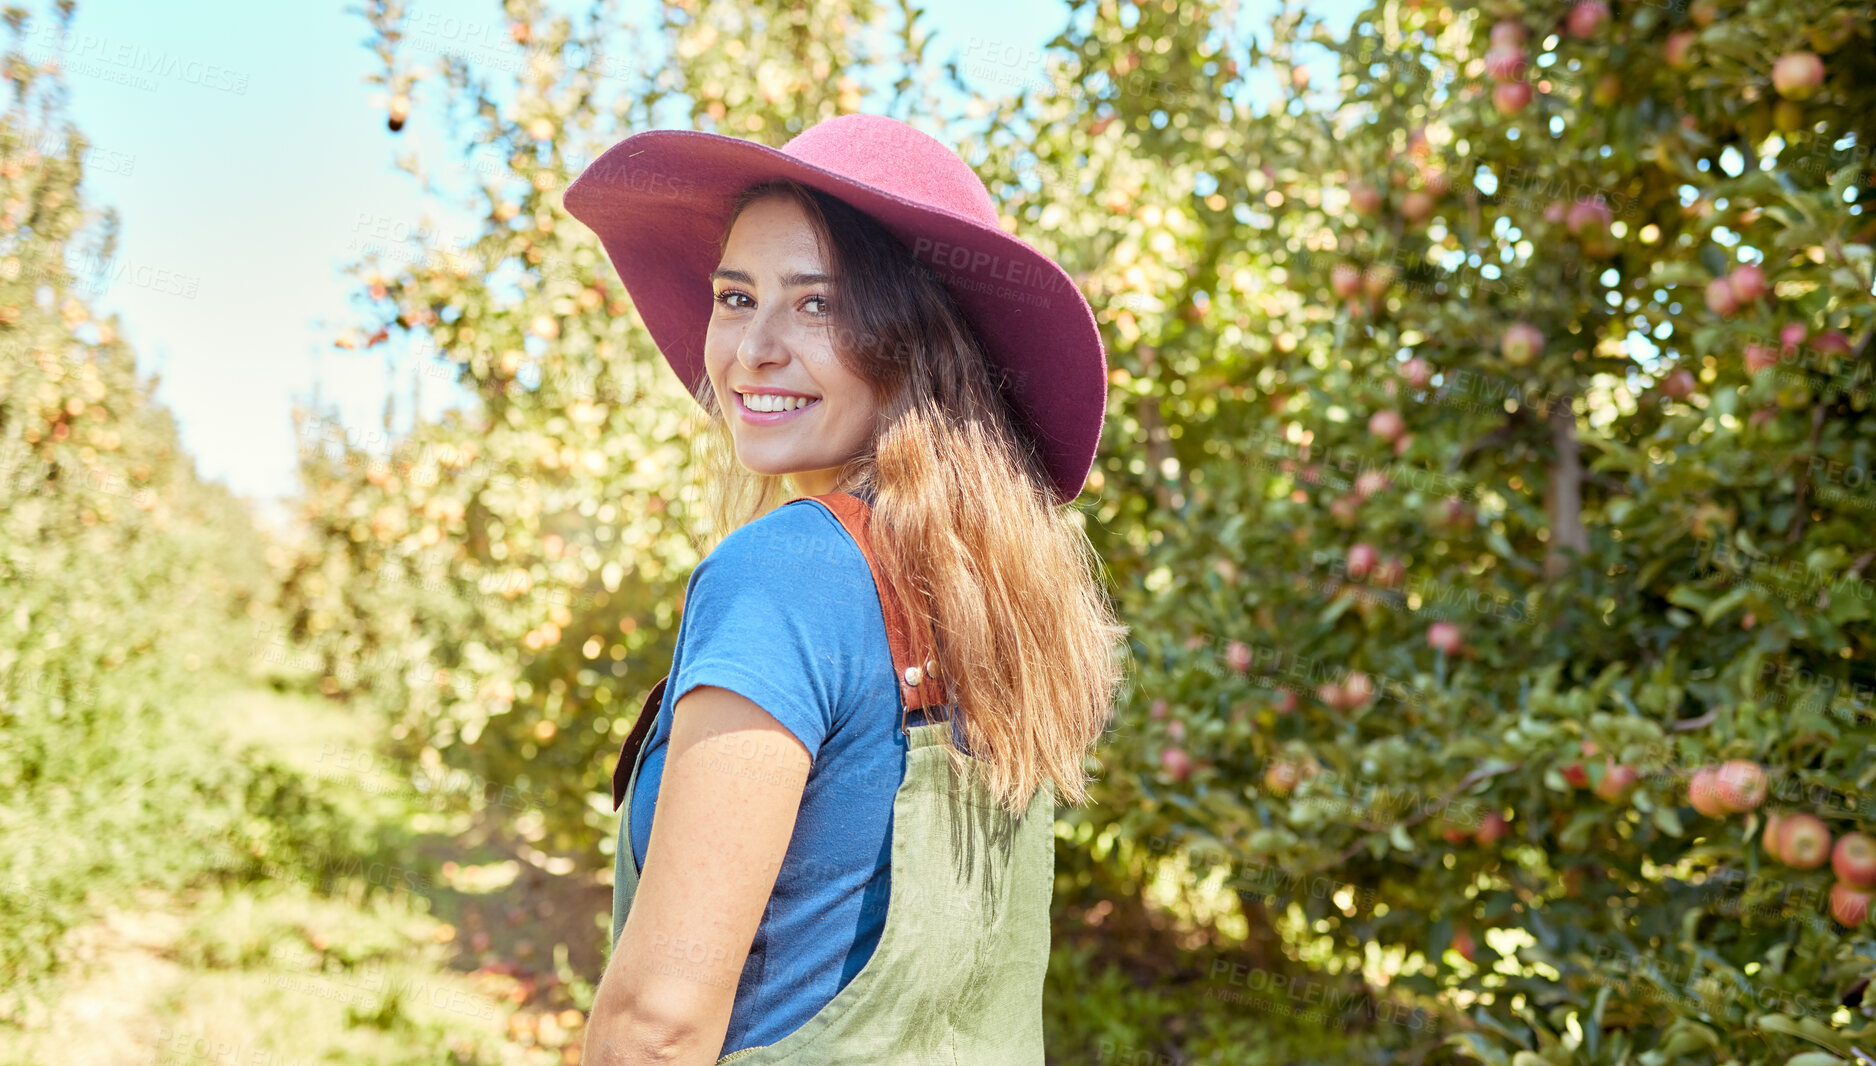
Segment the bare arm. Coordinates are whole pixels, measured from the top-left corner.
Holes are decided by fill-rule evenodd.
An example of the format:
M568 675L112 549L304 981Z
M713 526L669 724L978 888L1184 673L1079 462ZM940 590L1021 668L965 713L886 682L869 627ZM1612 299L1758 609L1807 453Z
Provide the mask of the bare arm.
M642 876L617 945L596 994L581 1061L592 1066L708 1066L716 1062L726 1035L738 980L791 839L811 761L809 752L793 734L748 698L717 686L698 686L678 701Z

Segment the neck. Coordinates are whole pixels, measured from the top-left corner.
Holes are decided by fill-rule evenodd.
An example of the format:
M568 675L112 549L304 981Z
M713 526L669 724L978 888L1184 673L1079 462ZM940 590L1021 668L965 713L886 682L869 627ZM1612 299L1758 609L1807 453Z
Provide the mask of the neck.
M800 495L817 496L835 491L839 483L840 467L821 470L796 472L789 477Z

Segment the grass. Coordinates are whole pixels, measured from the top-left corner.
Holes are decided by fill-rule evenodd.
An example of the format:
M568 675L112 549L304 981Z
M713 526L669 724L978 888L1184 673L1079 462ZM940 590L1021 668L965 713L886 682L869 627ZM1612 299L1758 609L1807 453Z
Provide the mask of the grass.
M301 1064L561 1064L577 1062L582 1022L609 914L610 890L587 875L554 876L519 857L501 826L481 821L448 796L428 795L372 748L372 721L333 702L236 684L206 687L181 715L188 727L166 735L189 737L191 766L225 770L232 787L197 801L220 811L169 811L177 833L170 878L140 879L125 865L120 884L88 883L85 910L56 941L56 966L29 983L0 1029L0 1063L297 1066ZM237 835L249 862L231 866L224 855L190 869L198 825ZM261 831L255 822L291 821L314 811L317 832Z

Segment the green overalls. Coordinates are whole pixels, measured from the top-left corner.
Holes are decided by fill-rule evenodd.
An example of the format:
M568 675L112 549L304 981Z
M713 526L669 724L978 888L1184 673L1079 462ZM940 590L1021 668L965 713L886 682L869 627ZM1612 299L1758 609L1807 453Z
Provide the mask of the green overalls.
M971 757L968 783L955 777L944 749L945 720L907 727L906 713L942 702L942 687L933 676L929 620L908 621L879 575L867 531L868 506L854 495L836 493L811 498L834 514L862 550L878 590L902 704L902 729L907 737L906 772L894 799L889 907L878 945L863 967L823 1008L778 1043L739 1050L718 1060L746 1066L1042 1066L1042 991L1050 947L1049 915L1054 879L1054 788L1046 780L1020 819L998 808L982 779L980 762ZM669 677L655 685L623 747L614 776L615 810L623 808L615 864L613 943L618 943L640 876L629 841L630 803L648 737Z

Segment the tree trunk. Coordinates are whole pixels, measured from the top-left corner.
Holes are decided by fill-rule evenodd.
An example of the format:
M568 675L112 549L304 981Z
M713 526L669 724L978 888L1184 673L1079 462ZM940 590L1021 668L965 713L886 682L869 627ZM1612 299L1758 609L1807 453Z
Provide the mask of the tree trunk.
M1572 549L1580 553L1587 552L1587 539L1581 512L1581 491L1583 474L1572 406L1567 403L1552 403L1550 415L1553 438L1553 456L1546 494L1546 503L1550 535L1546 564L1546 576L1553 581L1565 574L1572 562L1565 549Z

